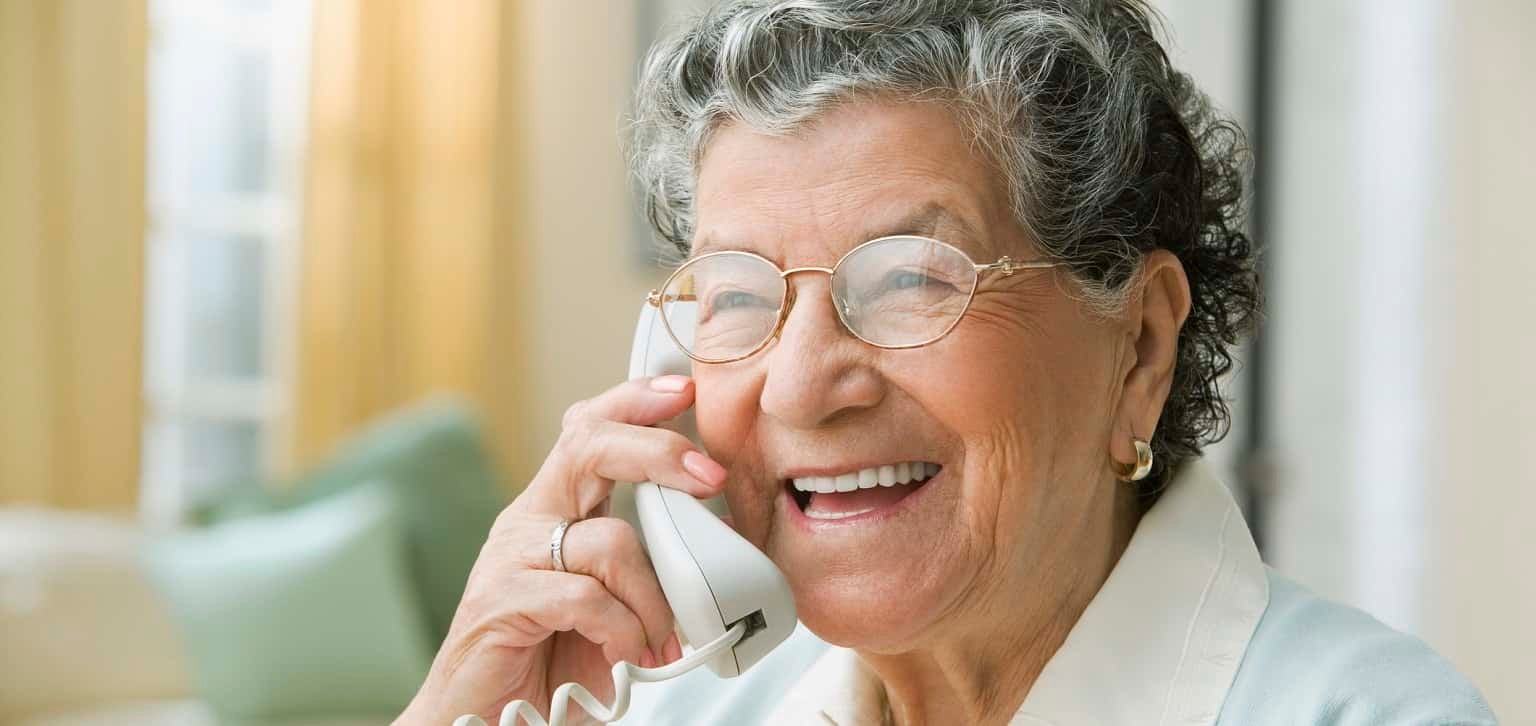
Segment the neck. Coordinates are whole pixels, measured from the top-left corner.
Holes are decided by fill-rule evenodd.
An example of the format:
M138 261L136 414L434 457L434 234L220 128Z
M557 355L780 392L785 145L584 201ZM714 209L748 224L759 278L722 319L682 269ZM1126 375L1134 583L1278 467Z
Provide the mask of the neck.
M900 653L858 653L884 686L891 717L896 726L949 723L1005 724L1010 721L1049 660L1055 654L1128 545L1141 513L1130 486L1117 486L1110 502L1095 510L1092 523L1070 523L1060 529L1050 550L1031 562L1013 562L981 598L972 598L963 616L950 617L916 649Z

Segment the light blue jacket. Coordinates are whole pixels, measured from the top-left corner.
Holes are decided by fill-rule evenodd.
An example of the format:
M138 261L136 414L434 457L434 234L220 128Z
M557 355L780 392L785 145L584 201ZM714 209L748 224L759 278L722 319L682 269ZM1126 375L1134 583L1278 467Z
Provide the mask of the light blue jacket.
M1261 563L1242 517L1227 490L1201 462L1186 466L1142 522L1110 576L1038 678L1010 723L1015 725L1100 726L1159 724L1186 726L1423 726L1447 724L1495 725L1496 720L1476 688L1420 640L1391 629L1362 612L1320 598ZM764 660L737 679L721 680L703 668L670 682L635 686L626 724L878 724L883 694L876 679L851 650L828 645L802 627Z

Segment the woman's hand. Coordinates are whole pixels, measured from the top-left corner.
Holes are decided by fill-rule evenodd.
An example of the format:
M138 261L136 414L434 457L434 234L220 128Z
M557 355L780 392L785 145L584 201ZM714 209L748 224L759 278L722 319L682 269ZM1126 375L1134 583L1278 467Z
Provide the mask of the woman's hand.
M681 434L649 426L673 418L693 404L693 381L681 375L629 381L572 407L565 414L561 436L532 482L499 516L473 568L453 622L423 686L397 724L446 726L462 714L477 714L493 725L505 704L517 698L529 701L547 716L551 693L564 682L578 681L605 702L612 700L611 666L620 659L648 667L672 662L682 655L672 630L673 616L635 530L622 519L604 516L614 481L652 481L701 497L718 493L726 471ZM572 521L563 539L562 556L567 572L554 570L550 548L551 532L563 518Z

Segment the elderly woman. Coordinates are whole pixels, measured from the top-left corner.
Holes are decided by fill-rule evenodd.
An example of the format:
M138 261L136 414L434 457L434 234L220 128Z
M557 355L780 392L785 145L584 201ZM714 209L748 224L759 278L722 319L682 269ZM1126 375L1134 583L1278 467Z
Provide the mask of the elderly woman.
M605 514L614 481L653 480L701 497L724 492L737 530L784 571L802 626L753 670L730 681L699 671L664 685L636 687L629 722L691 724L1409 724L1493 722L1478 692L1426 646L1359 613L1321 600L1262 564L1237 506L1198 455L1228 424L1218 382L1231 363L1229 349L1254 321L1260 299L1252 248L1242 233L1240 135L1170 63L1155 37L1150 9L1135 0L739 0L723 2L653 50L639 88L635 157L657 232L684 255L674 281L698 293L697 333L685 339L694 373L626 383L569 409L562 437L524 493L501 516L476 566L453 628L402 723L443 724L466 712L494 721L511 698L546 705L555 686L571 680L610 696L609 666L620 659L651 667L681 657L670 610L633 528ZM652 425L676 416L693 405L703 446ZM561 569L551 563L551 530L568 519Z

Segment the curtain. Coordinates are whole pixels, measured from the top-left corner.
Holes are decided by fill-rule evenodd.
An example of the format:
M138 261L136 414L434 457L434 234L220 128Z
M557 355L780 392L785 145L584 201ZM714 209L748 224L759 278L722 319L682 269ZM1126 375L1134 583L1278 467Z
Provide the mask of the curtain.
M328 0L316 3L300 298L297 382L293 408L294 460L300 465L314 462L353 429L380 415L431 393L450 392L478 402L485 396L493 226L493 196L498 128L498 44L502 7L493 0Z
M631 207L621 140L638 57L637 31L648 6L632 0L596 3L396 0L327 0L317 3L300 309L299 371L292 416L297 464L310 463L370 418L434 392L458 393L478 410L510 493L532 476L557 436L564 407L616 383L624 376L638 305L666 273L636 252L649 246L643 222Z
M141 348L145 211L145 106L146 10L144 0L118 0L113 2L0 0L0 504L22 503L107 510L131 509L137 498L141 418Z

